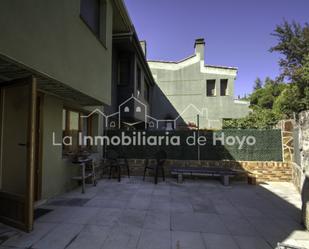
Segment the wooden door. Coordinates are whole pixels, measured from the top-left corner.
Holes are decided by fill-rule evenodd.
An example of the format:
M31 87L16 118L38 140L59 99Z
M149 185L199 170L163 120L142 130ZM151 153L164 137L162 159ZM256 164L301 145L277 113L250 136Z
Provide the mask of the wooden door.
M1 93L1 113L0 118L1 122L0 163L0 221L25 231L31 231L33 227L34 176L35 156L35 145L36 141L35 137L36 115L36 79L32 77L24 79L20 79L0 85Z

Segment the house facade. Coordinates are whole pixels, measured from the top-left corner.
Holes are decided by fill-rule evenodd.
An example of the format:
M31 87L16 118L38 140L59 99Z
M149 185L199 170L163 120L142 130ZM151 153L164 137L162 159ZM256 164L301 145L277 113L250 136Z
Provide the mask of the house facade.
M237 100L234 100L234 82L237 75L237 68L221 66L205 65L204 54L204 50L205 44L204 39L197 39L195 42L195 54L185 59L178 62L147 60L157 84L154 90L153 99L153 116L159 119L177 119L176 128L186 127L189 125L197 125L199 122L199 127L203 129L221 129L223 119L227 119L240 118L246 116L249 112L249 102Z
M105 108L108 118L107 129L144 129L148 127L148 123L145 117L146 114L150 116L152 109L153 90L155 85L155 82L150 69L146 60L146 46L145 42L140 42L133 25L131 22L131 31L127 33L123 33L113 34L112 75L111 104Z
M62 0L33 1L3 0L0 4L0 28L1 32L0 47L1 135L0 154L0 221L28 231L32 230L34 206L47 199L72 189L77 184L70 178L79 171L77 166L72 164L70 155L84 149L92 150L94 156L99 156L102 150L98 148L81 148L77 143L77 138L79 131L84 135L103 134L103 117L99 115L92 115L90 119L81 118L95 108L103 111L104 107L112 103L111 93L112 85L113 34L118 34L131 32L131 24L125 6L121 0ZM61 144L63 138L69 135L73 137L73 141L66 147Z

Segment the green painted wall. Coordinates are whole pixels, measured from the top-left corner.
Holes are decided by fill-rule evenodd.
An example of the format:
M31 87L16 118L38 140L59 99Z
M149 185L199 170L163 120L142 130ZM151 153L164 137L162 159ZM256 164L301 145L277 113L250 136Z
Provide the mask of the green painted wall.
M53 146L52 133L55 132L56 136L56 140L59 142L62 136L62 111L63 105L62 101L53 97L49 96L44 96L43 113L43 131L42 158L42 199L46 199L52 197L56 195L64 192L72 187L72 183L70 179L74 172L74 168L64 164L62 157L62 146Z
M71 163L69 158L62 156L62 146L53 146L53 132L55 132L55 140L57 143L61 142L62 136L62 111L64 106L68 106L62 100L46 94L43 99L42 122L42 199L44 200L66 192L77 186L76 181L71 180L71 177L79 174L78 166ZM93 120L93 135L102 135L103 125L103 121L101 116L96 116ZM102 149L99 145L96 149L98 153L95 153L91 156L95 159L101 159Z
M107 0L107 40L105 48L82 20L79 15L80 11L80 0L48 0L44 1L36 0L29 0L25 1L15 0L0 0L0 7L1 12L0 19L0 28L1 32L0 45L0 54L4 55L33 69L46 74L59 81L107 104L110 104L111 74L112 38L112 28L113 12L110 0Z

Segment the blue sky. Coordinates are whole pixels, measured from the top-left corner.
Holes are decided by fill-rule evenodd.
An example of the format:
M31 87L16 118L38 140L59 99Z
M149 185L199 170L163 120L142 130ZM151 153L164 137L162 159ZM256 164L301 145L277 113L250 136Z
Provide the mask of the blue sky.
M170 60L179 60L193 54L194 39L204 37L206 42L205 55L205 63L209 64L229 66L235 66L239 68L238 76L235 85L235 96L251 92L254 80L258 77L263 79L267 76L274 77L279 74L278 59L280 55L267 50L276 43L276 38L270 35L277 25L282 23L284 19L288 21L294 20L303 24L309 21L309 0L124 0L131 18L137 31L139 38L147 41L147 59Z

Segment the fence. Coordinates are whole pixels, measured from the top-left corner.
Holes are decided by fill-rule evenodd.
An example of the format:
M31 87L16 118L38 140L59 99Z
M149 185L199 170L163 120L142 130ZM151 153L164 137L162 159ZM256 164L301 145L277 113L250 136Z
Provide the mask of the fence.
M116 130L112 131L108 131L106 135L110 138L110 141L119 141L120 138L127 138L126 143L131 139L131 144L107 145L107 151L111 149L115 150L129 158L141 159L154 158L155 153L160 150L165 150L167 154L168 159L187 160L225 160L248 161L282 161L282 139L280 130L223 130L215 132L209 131L155 131L127 131ZM164 137L160 145L156 143L159 137ZM112 139L117 136L119 139ZM200 140L200 145L197 144ZM254 139L255 143L253 144Z

